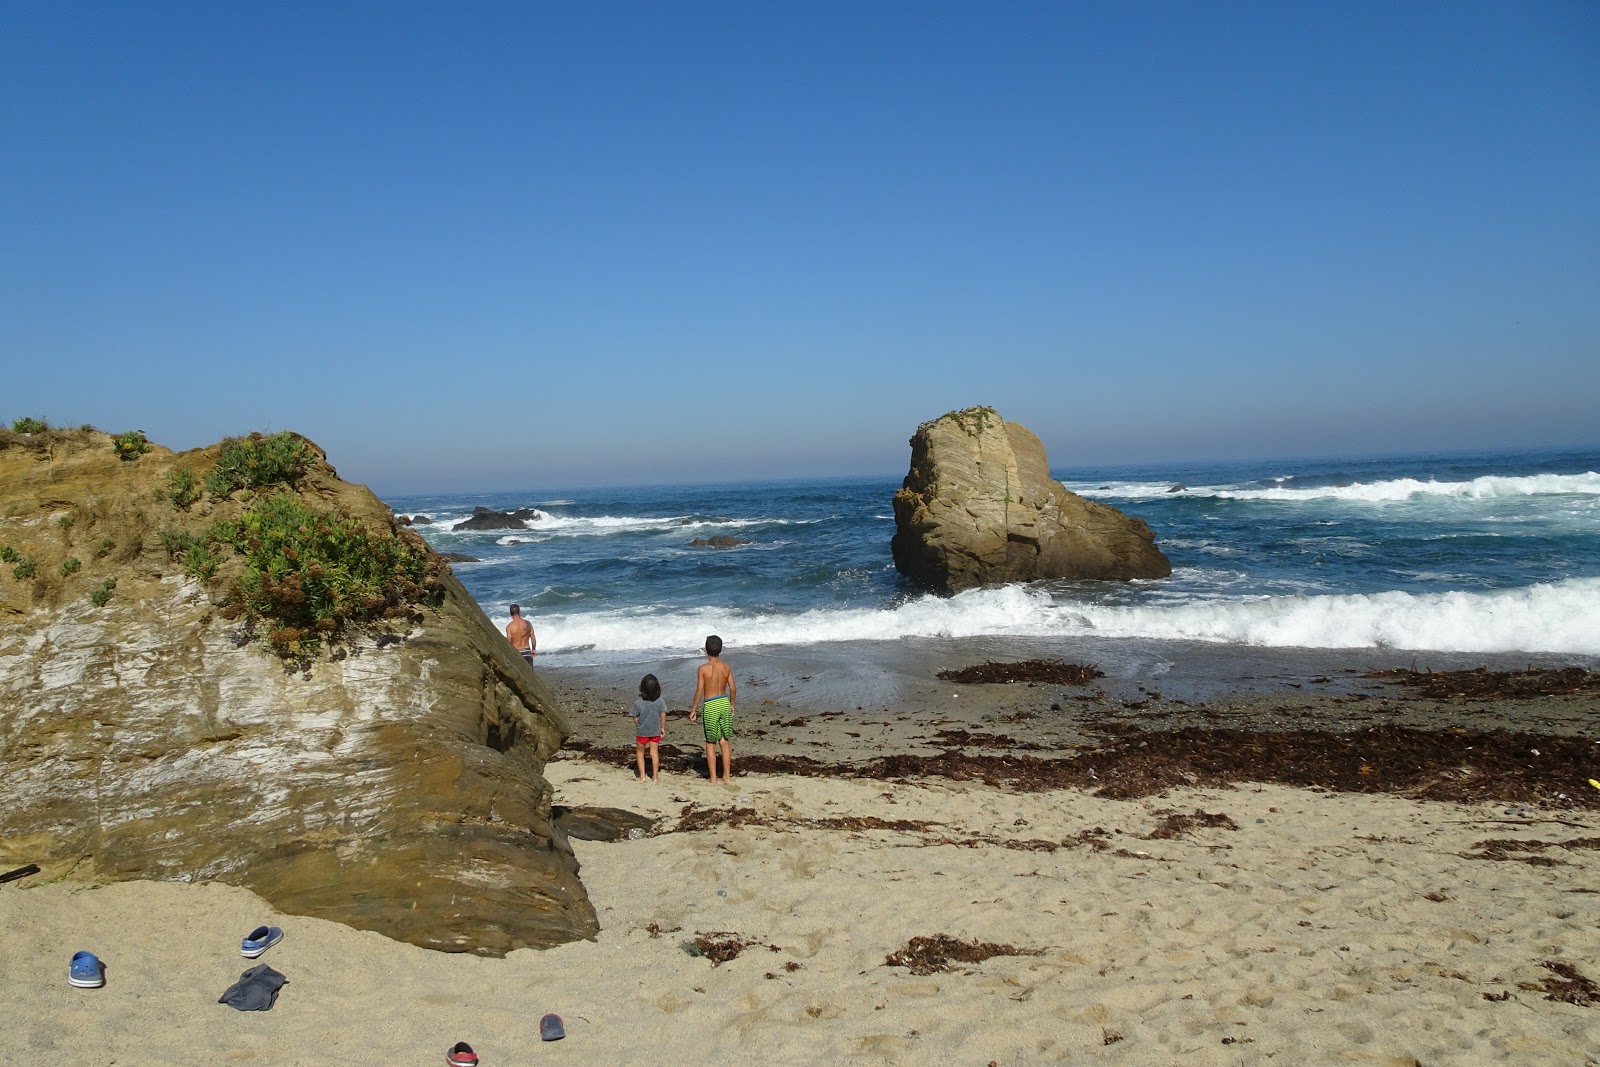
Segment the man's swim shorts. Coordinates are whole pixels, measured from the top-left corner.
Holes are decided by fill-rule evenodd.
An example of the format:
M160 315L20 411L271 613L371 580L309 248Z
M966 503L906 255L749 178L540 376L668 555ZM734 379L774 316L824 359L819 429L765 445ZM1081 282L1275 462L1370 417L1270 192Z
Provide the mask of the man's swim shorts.
M734 714L729 696L723 695L704 700L701 713L705 739L708 744L733 737L732 719Z

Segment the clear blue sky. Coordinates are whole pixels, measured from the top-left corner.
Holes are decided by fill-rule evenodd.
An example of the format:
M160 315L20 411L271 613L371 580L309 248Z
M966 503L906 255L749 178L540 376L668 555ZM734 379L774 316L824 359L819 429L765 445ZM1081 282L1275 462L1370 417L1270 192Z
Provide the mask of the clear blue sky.
M903 472L914 425L953 408L984 402L1040 433L1055 465L1600 442L1600 4L1590 2L836 3L82 3L17 0L0 9L0 415L133 428L180 449L253 429L295 428L325 446L344 475L389 491Z

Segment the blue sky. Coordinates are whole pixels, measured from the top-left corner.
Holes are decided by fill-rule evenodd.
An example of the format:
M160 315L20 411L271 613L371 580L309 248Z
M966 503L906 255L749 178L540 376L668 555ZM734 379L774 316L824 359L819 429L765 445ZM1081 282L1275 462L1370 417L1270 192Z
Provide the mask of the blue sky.
M984 402L1040 433L1055 465L1597 443L1600 427L1600 4L1420 2L1154 3L7 4L0 48L0 414L130 429L182 449L253 429L301 431L326 448L343 474L388 492L903 472L913 427L950 409Z

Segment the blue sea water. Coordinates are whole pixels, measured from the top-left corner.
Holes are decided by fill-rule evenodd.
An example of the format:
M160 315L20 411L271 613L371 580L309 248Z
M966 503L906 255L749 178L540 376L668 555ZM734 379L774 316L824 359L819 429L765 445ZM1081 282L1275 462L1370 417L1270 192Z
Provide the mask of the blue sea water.
M928 595L899 577L889 555L896 477L391 497L395 513L430 518L416 527L439 551L467 553L483 562L456 564L456 573L492 618L502 626L514 601L536 622L541 654L576 667L685 651L715 631L733 648L913 637L1031 636L1171 639L1266 647L1422 649L1467 652L1600 653L1600 450L1056 470L1068 488L1146 519L1175 569L1169 580L1130 582L1045 582L972 591L948 598ZM452 530L474 507L538 509L524 530L485 532ZM687 542L721 533L753 542L730 550L692 547Z

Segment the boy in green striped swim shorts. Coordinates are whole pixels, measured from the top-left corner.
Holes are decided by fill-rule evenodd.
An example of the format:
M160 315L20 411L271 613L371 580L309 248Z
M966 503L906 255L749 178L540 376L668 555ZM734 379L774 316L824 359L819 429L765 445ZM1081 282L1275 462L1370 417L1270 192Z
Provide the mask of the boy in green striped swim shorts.
M709 777L712 784L718 784L717 753L721 752L723 764L722 783L731 783L732 771L731 740L733 733L734 703L736 699L736 686L730 668L721 661L722 641L719 636L713 635L706 639L704 649L707 659L697 670L697 684L690 710L690 721L702 720Z

